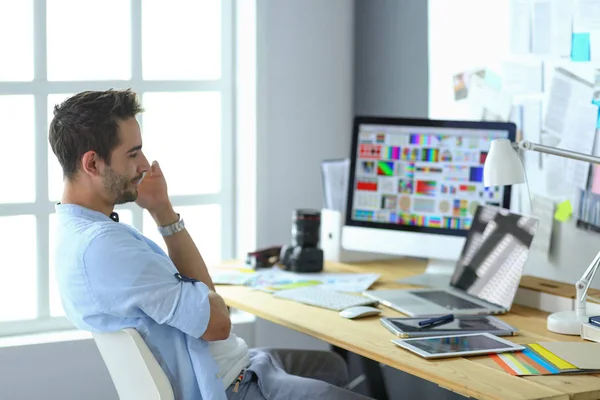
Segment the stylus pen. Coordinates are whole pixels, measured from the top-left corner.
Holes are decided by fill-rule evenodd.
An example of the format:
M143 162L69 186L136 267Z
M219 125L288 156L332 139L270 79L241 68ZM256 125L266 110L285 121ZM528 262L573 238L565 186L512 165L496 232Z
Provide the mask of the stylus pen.
M453 313L448 315L432 318L427 320L421 321L417 324L421 327L444 324L454 321L454 317Z

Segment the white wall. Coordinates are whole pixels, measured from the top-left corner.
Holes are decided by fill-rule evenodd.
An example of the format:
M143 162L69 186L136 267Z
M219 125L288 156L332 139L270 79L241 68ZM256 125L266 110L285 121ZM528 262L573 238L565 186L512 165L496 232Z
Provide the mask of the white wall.
M256 105L256 243L257 247L287 244L291 239L291 215L295 208L322 208L322 197L320 164L323 159L345 158L349 156L353 113L353 34L354 2L347 0L289 0L283 1L257 0ZM329 348L325 343L291 330L258 319L256 330L257 345L319 349Z
M284 1L258 0L257 74L257 245L262 246L288 243L291 239L291 215L294 208L322 208L320 162L325 159L349 157L352 124L353 52L353 2L348 0L288 0Z

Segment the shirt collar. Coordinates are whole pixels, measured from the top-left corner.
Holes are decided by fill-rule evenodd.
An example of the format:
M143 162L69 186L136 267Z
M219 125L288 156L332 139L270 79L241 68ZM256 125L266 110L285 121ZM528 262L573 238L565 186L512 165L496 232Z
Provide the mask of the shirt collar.
M106 221L106 220L118 222L118 214L113 212L110 217L98 211L93 210L76 204L65 204L57 203L55 206L56 213L66 215L66 214L71 215L83 217L90 220L97 221Z

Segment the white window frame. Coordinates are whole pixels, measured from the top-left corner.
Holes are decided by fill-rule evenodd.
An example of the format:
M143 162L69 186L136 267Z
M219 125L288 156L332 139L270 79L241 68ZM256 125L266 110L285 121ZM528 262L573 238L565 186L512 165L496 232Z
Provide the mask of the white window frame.
M234 252L236 238L234 229L235 195L234 110L234 17L233 0L221 0L221 78L216 80L143 80L142 73L142 0L131 0L131 80L48 82L47 74L46 0L33 0L34 80L29 82L0 82L0 95L35 95L35 177L36 201L31 203L0 204L0 216L36 215L37 271L37 319L0 322L0 336L6 336L74 328L65 317L50 317L49 274L49 215L55 212L55 203L49 200L48 173L48 94L75 93L85 90L101 90L130 87L141 96L146 92L176 92L219 91L221 95L221 189L220 193L178 196L171 196L171 201L175 209L181 206L216 204L221 205L221 255L223 259L231 258ZM131 210L134 226L142 232L143 226L143 210L134 203L116 207L116 211L126 209ZM143 113L139 118L143 129Z

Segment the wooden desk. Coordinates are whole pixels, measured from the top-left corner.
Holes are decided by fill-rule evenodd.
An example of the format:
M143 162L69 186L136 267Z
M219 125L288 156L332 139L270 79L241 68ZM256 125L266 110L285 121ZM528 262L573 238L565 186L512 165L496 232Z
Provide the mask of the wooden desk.
M267 320L309 335L339 347L432 382L442 387L466 396L485 399L600 399L600 375L514 377L503 371L487 356L429 361L400 348L390 341L396 337L382 326L377 317L350 320L339 317L336 312L285 300L277 299L266 293L239 286L218 286L217 290L229 306L245 311ZM423 272L425 263L413 261L385 261L358 264L343 264L327 263L324 271L333 272L379 273L382 277L371 289L403 288L395 280ZM509 338L518 343L528 343L542 341L581 341L579 337L554 334L546 330L546 312L515 305L509 314L499 317L521 330L521 335ZM396 317L404 315L396 311L382 306L383 312L381 316Z

